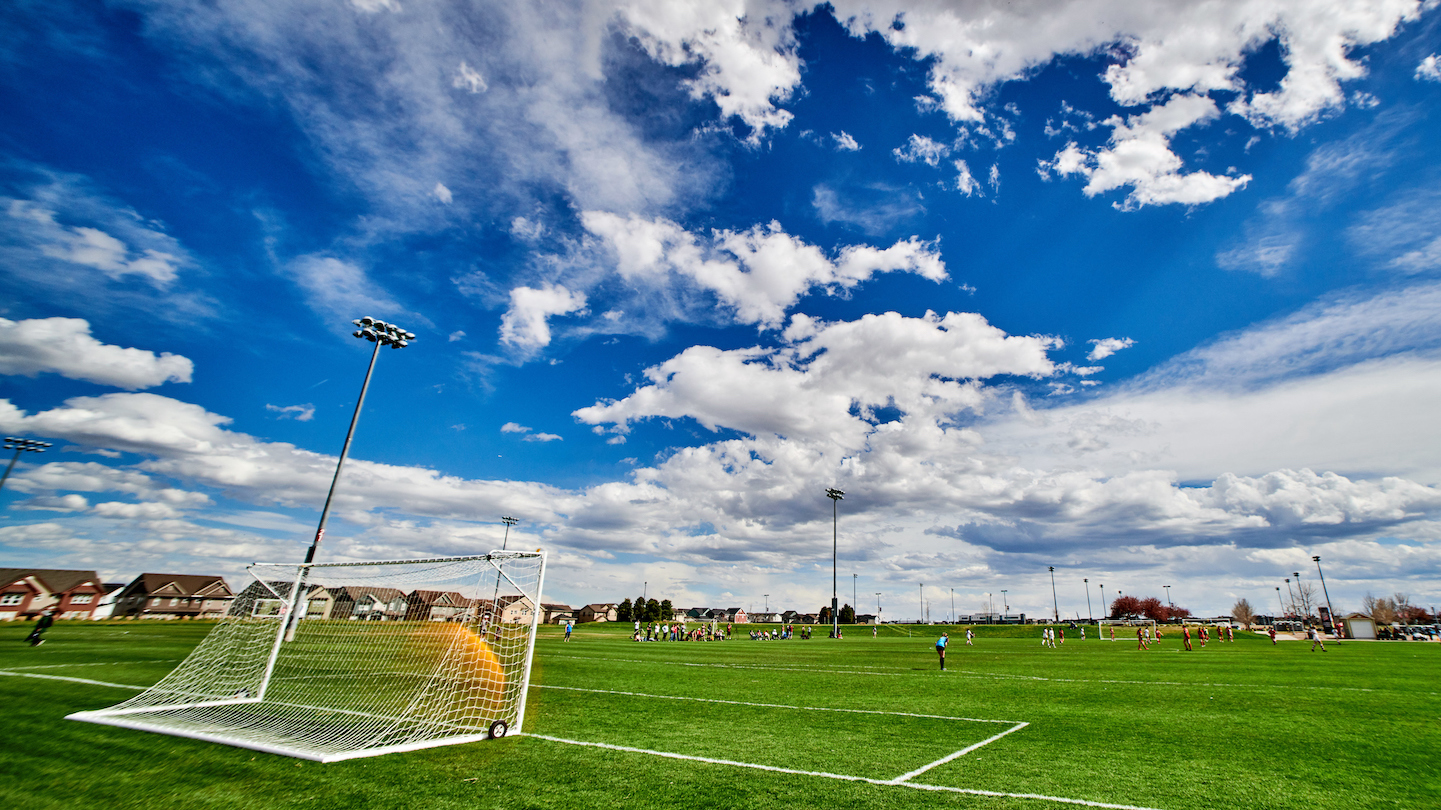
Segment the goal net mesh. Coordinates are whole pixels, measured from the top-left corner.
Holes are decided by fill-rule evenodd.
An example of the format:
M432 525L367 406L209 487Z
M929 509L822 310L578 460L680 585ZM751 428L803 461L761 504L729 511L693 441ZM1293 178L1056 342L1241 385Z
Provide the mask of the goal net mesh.
M488 555L427 560L306 565L256 564L249 567L251 582L236 595L226 616L176 669L138 696L110 708L70 715L74 719L201 739L324 762L485 739L499 720L512 733L521 727L541 597L544 563L543 552L494 552Z

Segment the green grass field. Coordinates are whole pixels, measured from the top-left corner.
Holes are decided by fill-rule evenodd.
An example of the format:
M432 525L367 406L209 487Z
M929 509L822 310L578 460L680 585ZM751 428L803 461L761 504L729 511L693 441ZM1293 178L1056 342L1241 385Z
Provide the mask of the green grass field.
M40 649L23 644L29 625L0 626L0 688L6 713L0 797L8 807L60 809L88 803L114 808L661 808L920 807L1039 808L1068 806L1045 797L1173 810L1212 808L1441 808L1433 758L1441 748L1440 644L1350 642L1311 654L1308 644L1249 636L1186 654L1174 637L1143 653L1131 642L1069 639L1059 651L1041 648L1038 628L981 628L974 649L953 631L947 672L939 672L932 646L940 627L912 637L890 626L876 639L857 627L843 641L632 643L620 626L581 625L569 644L547 627L538 644L525 732L557 740L526 736L323 765L202 742L62 720L71 712L107 707L137 692L68 678L145 687L172 669L211 628L207 623L57 623ZM873 784L893 779L979 745L900 784ZM998 797L919 787L1007 793Z

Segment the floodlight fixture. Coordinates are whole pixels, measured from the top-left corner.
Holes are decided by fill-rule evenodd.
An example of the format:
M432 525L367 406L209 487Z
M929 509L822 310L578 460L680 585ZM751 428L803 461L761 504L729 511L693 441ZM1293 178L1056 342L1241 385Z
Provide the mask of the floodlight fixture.
M1058 600L1056 594L1056 590L1054 574L1055 566L1049 566L1050 575L1053 588L1053 608L1055 621L1059 623Z
M40 453L51 447L52 443L39 440L21 437L5 437L4 450L15 450L14 454L6 469L5 473L0 478L0 489L2 489L5 482L16 464L21 453L26 452Z
M502 550L506 550L508 542L508 532L510 527L515 525L519 522L516 518L508 516L504 516L500 519L505 526L505 532L503 539Z
M1329 598L1329 594L1325 585L1324 574L1321 568L1320 561L1320 556L1313 556L1312 558L1316 565L1321 582L1323 586L1323 593L1327 601L1327 605L1329 617L1334 629L1337 620Z

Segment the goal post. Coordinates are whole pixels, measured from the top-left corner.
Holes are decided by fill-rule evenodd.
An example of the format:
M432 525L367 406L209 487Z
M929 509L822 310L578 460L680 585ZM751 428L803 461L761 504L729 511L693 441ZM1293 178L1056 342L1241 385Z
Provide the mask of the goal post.
M521 730L537 629L541 619L545 552L494 551L486 555L418 560L312 564L253 564L248 568L252 581L236 595L227 613L196 649L169 674L138 696L109 708L72 714L71 719L187 737L324 762L475 741Z

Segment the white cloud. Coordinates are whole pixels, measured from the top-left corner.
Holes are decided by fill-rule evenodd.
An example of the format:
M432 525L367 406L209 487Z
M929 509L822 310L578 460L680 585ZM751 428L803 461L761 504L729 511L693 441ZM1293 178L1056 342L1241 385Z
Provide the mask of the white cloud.
M859 151L862 147L853 137L844 131L842 131L838 134L832 132L831 137L836 145L837 150L842 151Z
M570 291L565 286L554 284L544 284L541 288L521 287L512 289L510 295L510 307L502 317L500 328L500 342L525 350L539 349L549 344L552 338L548 318L584 310L587 300L583 293Z
M297 258L288 265L292 277L304 292L309 306L318 313L342 324L364 315L388 315L405 311L387 292L369 278L365 271L353 263L329 256L310 255Z
M858 448L872 428L868 421L876 409L894 407L920 418L935 418L980 406L983 397L975 381L1001 374L1047 376L1055 370L1046 353L1056 342L1049 338L1008 336L974 313L927 314L924 318L906 318L894 313L866 316L858 321L826 324L803 315L794 316L783 335L784 347L774 350L757 348L728 351L697 345L644 373L650 383L621 400L580 409L573 414L585 424L624 424L654 417L692 417L707 429L731 428L756 436L780 436L848 448Z
M180 517L181 513L168 504L158 503L146 503L107 502L96 504L91 511L96 515L104 518L154 520L175 519Z
M1117 352L1130 347L1136 342L1130 338L1105 338L1087 341L1093 345L1093 349L1087 354L1087 359L1091 361L1097 361L1113 355Z
M919 161L936 168L941 160L950 153L950 146L933 140L928 137L912 134L905 145L891 150L897 161L911 163Z
M958 172L956 180L956 189L968 197L972 196L980 192L980 185L973 177L967 164L964 160L956 160L954 165Z
M33 377L42 373L57 373L65 377L133 390L157 386L169 381L187 383L191 381L193 365L189 359L166 352L157 355L150 351L101 343L90 335L90 325L85 319L56 318L15 321L0 318L0 373Z
M440 202L447 205L453 202L453 195L450 189L438 181L432 191L432 196Z
M513 422L507 422L500 427L500 432L505 433L526 433L532 430L532 428Z
M744 231L716 230L706 240L663 218L650 219L593 211L582 214L583 225L612 251L620 276L635 284L650 285L664 283L672 274L715 294L740 323L751 323L770 328L778 327L787 311L800 297L816 287L848 289L880 272L913 272L936 282L946 278L946 270L933 244L912 238L883 249L862 245L843 247L832 260L816 247L786 233L775 222Z
M157 286L164 286L175 280L180 268L186 261L183 255L146 247L134 249L124 241L99 228L83 226L66 226L57 221L57 212L24 200L8 200L7 211L12 220L19 220L28 236L36 242L44 255L72 264L93 268L116 280L132 275L142 276ZM163 234L137 225L131 230L147 237L147 241L165 243L173 241Z
M457 89L462 89L472 94L484 92L489 89L489 85L481 74L469 66L466 61L461 61L451 85Z
M1414 76L1418 80L1437 82L1441 82L1441 64L1438 64L1438 57L1435 53L1428 56L1419 63L1415 71Z
M11 508L22 510L50 511L68 513L83 511L89 509L90 505L86 497L72 493L62 496L37 496L13 505Z
M1198 171L1183 174L1181 160L1170 148L1170 137L1180 130L1215 118L1220 112L1210 98L1197 95L1177 95L1164 104L1152 107L1148 112L1123 119L1116 115L1102 123L1113 128L1108 147L1096 150L1084 149L1072 141L1048 162L1042 162L1042 171L1059 175L1080 174L1089 180L1083 190L1088 197L1126 186L1132 187L1129 194L1117 207L1129 210L1152 204L1177 203L1191 205L1206 203L1227 196L1248 183L1252 176L1225 177Z
M540 432L527 435L523 437L523 441L532 442L543 442L560 441L564 438L556 434Z
M668 65L700 64L700 75L686 82L694 97L714 100L724 117L738 117L753 129L752 141L757 140L767 129L787 126L793 115L775 105L786 100L802 79L791 20L803 7L783 0L716 0L707 3L679 4L665 0L631 0L617 5L619 15L651 56Z
M456 342L466 337L466 333L462 330L456 330L448 335L448 342Z
M302 405L278 406L266 404L266 410L280 415L276 418L285 419L291 419L302 422L312 421L316 409L310 402Z

